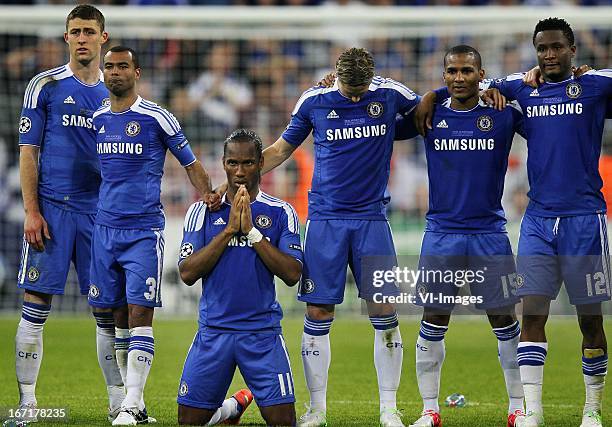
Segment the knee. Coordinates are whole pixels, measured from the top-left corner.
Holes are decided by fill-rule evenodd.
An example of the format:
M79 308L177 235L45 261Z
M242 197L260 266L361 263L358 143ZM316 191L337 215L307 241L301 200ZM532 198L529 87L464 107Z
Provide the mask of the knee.
M579 325L582 333L585 338L595 339L603 337L604 333L603 324L603 317L600 315L580 315L578 318Z
M318 305L308 304L307 307L306 313L309 318L313 320L328 320L334 318L335 306L333 305Z
M206 425L212 416L205 414L200 413L209 411L205 411L193 410L188 407L179 404L178 409L178 425Z
M284 411L279 413L269 414L264 417L266 422L267 426L296 426L296 418L295 411Z
M548 316L544 315L530 315L524 314L522 320L522 330L540 330L544 329L547 321Z
M497 314L495 315L489 315L489 321L492 328L504 328L509 326L516 322L516 317L510 314Z

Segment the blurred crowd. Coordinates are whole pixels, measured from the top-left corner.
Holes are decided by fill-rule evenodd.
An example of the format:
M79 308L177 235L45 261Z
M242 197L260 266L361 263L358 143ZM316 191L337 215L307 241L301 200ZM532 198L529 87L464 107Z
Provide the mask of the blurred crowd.
M142 71L140 94L166 107L177 117L196 152L211 173L215 186L224 179L221 163L222 141L236 127L247 127L257 131L267 145L280 135L290 119L290 114L300 94L333 69L336 58L348 45L318 40L295 41L264 39L229 41L158 39L112 39L106 47L123 43L139 52ZM5 254L4 261L0 258L0 277L4 264L18 265L23 215L19 187L17 126L25 87L32 76L39 72L67 62L66 48L62 39L0 34L0 209L0 255ZM443 56L446 49L462 42L477 47L482 55L487 76L500 77L535 66L535 57L529 33L493 37L486 35L455 37L440 36L362 40L358 42L374 54L378 74L396 79L420 94L442 85ZM395 143L390 190L393 199L389 211L396 227L421 221L427 209L427 176L422 141L412 141ZM287 164L264 177L262 188L295 204L302 221L306 215L306 197L312 171L312 144L306 142ZM517 137L510 162L504 203L510 220L519 219L527 202L525 194L528 188L525 169L525 142ZM184 174L177 161L168 159L163 185L163 201L168 216L181 217L189 203L197 197L186 183ZM610 65L612 31L577 31L578 51L576 63L604 69ZM612 146L612 136L609 129L604 138L604 153Z

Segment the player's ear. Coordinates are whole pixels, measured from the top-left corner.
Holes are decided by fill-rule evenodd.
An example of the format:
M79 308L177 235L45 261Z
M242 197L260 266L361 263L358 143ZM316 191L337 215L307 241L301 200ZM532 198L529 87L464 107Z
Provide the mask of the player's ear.
M103 33L102 31L102 43L100 44L105 44L108 40L109 36L108 32L104 31Z
M263 154L260 154L259 164L259 168L260 170L263 169L264 163L264 158Z
M64 40L67 44L68 42L68 33L66 30L64 33Z
M136 68L135 70L135 74L136 80L139 80L141 74L141 70L140 68Z
M482 81L484 78L485 74L485 70L481 68L479 71L479 81Z
M574 58L576 54L576 46L574 45L570 47L571 55L572 58Z

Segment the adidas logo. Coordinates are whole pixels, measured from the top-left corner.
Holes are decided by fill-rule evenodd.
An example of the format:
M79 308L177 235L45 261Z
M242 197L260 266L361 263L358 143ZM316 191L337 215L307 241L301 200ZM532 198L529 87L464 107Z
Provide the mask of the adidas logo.
M539 92L538 92L537 88L533 90L530 94L531 97L534 97L539 96Z
M213 225L226 225L226 222L222 219L224 218L219 217L216 221L214 221Z
M448 128L448 126L445 120L443 118L443 120L439 122L436 126L438 128Z
M65 104L75 104L75 102L71 96L69 96L62 102Z
M327 119L335 119L339 118L339 115L334 111L336 110L332 110L327 116Z
M102 134L105 133L105 129L104 124L100 129L98 133L98 134Z

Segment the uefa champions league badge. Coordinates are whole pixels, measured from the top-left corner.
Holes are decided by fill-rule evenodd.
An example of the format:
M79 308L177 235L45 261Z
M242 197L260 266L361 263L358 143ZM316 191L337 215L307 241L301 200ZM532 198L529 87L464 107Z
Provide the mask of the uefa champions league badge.
M477 126L481 131L485 132L491 130L493 126L493 121L491 117L487 115L483 115L477 118Z
M140 133L141 127L139 123L135 121L131 121L126 125L125 132L129 137L134 137Z
M582 93L582 89L579 83L575 82L570 82L566 87L566 95L570 98L574 99L579 97Z
M30 131L31 127L31 121L28 117L24 116L23 115L20 119L19 126L19 133L24 134Z
M106 97L108 98L104 98L101 103L102 107L106 107L110 106L110 98Z
M180 251L180 258L183 259L189 257L193 252L193 246L191 243L187 242L181 246Z

